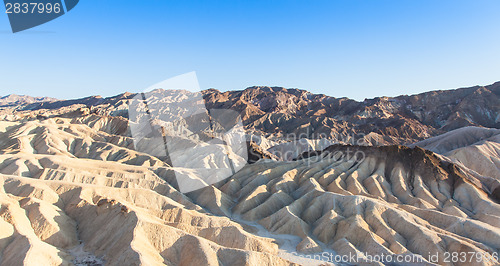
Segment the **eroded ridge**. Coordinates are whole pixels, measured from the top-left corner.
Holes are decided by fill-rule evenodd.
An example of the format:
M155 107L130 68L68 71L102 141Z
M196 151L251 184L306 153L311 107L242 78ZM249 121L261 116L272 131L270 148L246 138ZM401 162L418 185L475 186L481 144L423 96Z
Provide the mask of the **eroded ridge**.
M103 117L90 115L82 118L56 117L38 121L1 122L0 145L0 264L5 265L17 265L21 263L32 265L70 265L81 260L75 250L82 249L94 263L104 262L108 265L290 265L293 263L277 256L278 246L273 239L261 237L254 234L255 229L235 222L226 217L216 216L208 212L176 189L175 179L170 166L160 159L132 150L133 145L121 118Z
M21 261L27 263L43 261L47 265L69 264L75 260L74 248L81 247L89 254L109 265L135 264L162 265L223 264L289 265L293 263L281 257L282 247L276 238L260 236L257 229L247 224L257 223L273 234L297 235L301 240L295 248L298 253L315 254L326 250L344 254L360 251L369 254L407 254L427 259L430 254L439 253L442 260L444 252L469 252L493 254L500 250L500 186L498 180L480 175L424 149L399 146L383 146L379 147L334 145L320 151L304 153L294 161L261 160L246 166L227 180L188 194L178 192L173 170L196 176L188 169L173 167L160 158L134 150L125 118L80 112L39 119L31 118L0 122L0 183L1 262L8 265ZM494 265L493 261L483 261L480 265ZM207 164L214 159L206 155Z
M296 250L308 253L320 253L324 247L333 249L340 254L359 252L370 254L413 254L427 260L429 254L439 253L439 264L448 264L443 260L445 252L468 252L496 254L500 247L500 209L498 194L499 184L497 180L474 176L453 164L442 160L431 152L418 148L409 148L402 146L370 147L334 145L321 152L304 154L301 159L291 163L277 162L261 162L248 166L231 179L215 188L207 188L192 196L197 203L209 209L221 210L228 215L237 215L246 220L257 222L273 233L297 235L303 239ZM363 152L364 160L356 160L355 152ZM483 262L477 264L494 265L495 261ZM206 196L215 194L219 197ZM214 201L215 197L222 200Z

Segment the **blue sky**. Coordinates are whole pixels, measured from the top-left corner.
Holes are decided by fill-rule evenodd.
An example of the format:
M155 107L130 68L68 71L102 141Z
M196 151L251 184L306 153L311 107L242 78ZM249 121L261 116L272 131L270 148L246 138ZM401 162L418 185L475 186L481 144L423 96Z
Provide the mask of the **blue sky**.
M500 1L422 0L383 0L379 1L333 0L288 1L268 0L227 1L153 0L82 0L73 10L58 19L24 32L12 34L4 8L0 8L0 96L12 93L61 98L73 98L95 95L111 96L126 91L138 91L162 80L191 71L196 71L201 88L216 88L220 90L237 90L256 85L279 86L304 89L337 97L348 97L360 100L377 96L390 96L477 85L487 85L500 80Z

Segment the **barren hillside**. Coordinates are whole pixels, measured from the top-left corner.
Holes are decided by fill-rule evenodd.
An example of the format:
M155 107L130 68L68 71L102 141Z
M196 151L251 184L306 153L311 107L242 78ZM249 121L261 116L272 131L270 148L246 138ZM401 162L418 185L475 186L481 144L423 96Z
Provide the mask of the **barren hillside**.
M178 158L205 165L229 167L225 157L216 156L203 146L201 140L176 139L176 145L190 145L203 148L192 151L172 152L163 157L138 149L131 133L128 105L135 94L124 94L111 98L91 97L77 100L28 103L4 107L0 112L0 265L204 265L318 265L330 262L309 256L321 254L344 255L358 252L363 254L354 264L383 265L369 260L369 255L408 256L418 261L417 265L497 265L494 257L500 250L500 183L498 172L498 137L497 127L499 83L492 86L370 100L362 102L311 94L304 91L262 87L233 92L204 91L204 97L208 110L226 108L239 111L246 131L260 136L260 143L248 142L248 163L223 180L188 193L181 193L176 173L201 181L210 178L188 165L171 164ZM302 139L289 142L282 137L290 133L299 133L308 128L317 133L327 133L328 139ZM449 262L444 258L454 252L467 252L467 263ZM364 145L347 145L343 135L366 133L361 140ZM411 147L392 144L430 138ZM223 143L215 143L215 147L230 157L240 153L222 149ZM470 254L482 254L493 259L477 261ZM483 126L451 130L463 125ZM284 151L289 152L290 158L279 157ZM430 254L439 254L437 262L430 258ZM184 109L179 109L173 116L178 116ZM163 140L171 136L162 133ZM198 122L194 127L205 128Z

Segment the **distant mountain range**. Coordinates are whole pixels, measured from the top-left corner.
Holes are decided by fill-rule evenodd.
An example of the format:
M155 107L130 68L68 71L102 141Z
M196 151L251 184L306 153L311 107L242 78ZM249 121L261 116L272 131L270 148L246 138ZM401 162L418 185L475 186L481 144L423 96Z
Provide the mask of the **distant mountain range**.
M231 109L239 112L247 130L272 138L281 138L289 136L300 136L313 139L323 136L336 140L347 140L351 138L364 138L369 144L409 144L465 126L476 126L494 128L500 128L500 82L487 86L478 86L453 90L433 91L409 96L387 97L380 97L365 100L361 102L346 98L337 98L319 94L313 94L304 90L275 87L251 87L244 90L223 92L213 89L203 91L207 109ZM71 100L57 100L49 98L38 98L14 95L3 97L1 102L3 106L14 107L21 111L32 111L44 109L58 109L64 107L76 106L88 108L90 112L106 115L128 117L128 101L137 95L133 93L125 93L116 96L105 98L95 96Z
M15 106L24 105L33 103L46 102L57 101L57 99L48 97L36 97L21 95L9 94L11 95L4 96L0 98L0 107Z

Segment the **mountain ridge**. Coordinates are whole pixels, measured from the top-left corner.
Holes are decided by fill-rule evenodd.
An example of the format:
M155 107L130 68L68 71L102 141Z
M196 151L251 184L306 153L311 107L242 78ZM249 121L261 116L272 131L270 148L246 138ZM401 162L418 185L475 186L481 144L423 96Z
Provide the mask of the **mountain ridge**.
M211 88L202 92L207 109L231 109L240 113L246 129L271 138L280 138L300 135L307 138L315 138L324 137L334 139L362 138L372 133L370 139L375 142L382 139L389 144L405 144L412 143L462 127L469 126L500 128L500 81L487 86L478 86L449 90L432 91L413 95L403 95L395 97L378 97L360 102L352 99L331 97L324 94L314 94L305 90L276 87L255 86L240 90L222 92ZM128 104L137 94L127 92L110 97L91 96L80 99L25 103L15 107L17 111L53 110L65 107L70 109L81 108L88 108L90 113L128 118ZM189 97L190 92L179 92Z
M48 97L38 97L23 95L12 94L8 94L8 95L0 97L0 107L4 107L11 106L21 105L39 102L56 101L59 99Z

